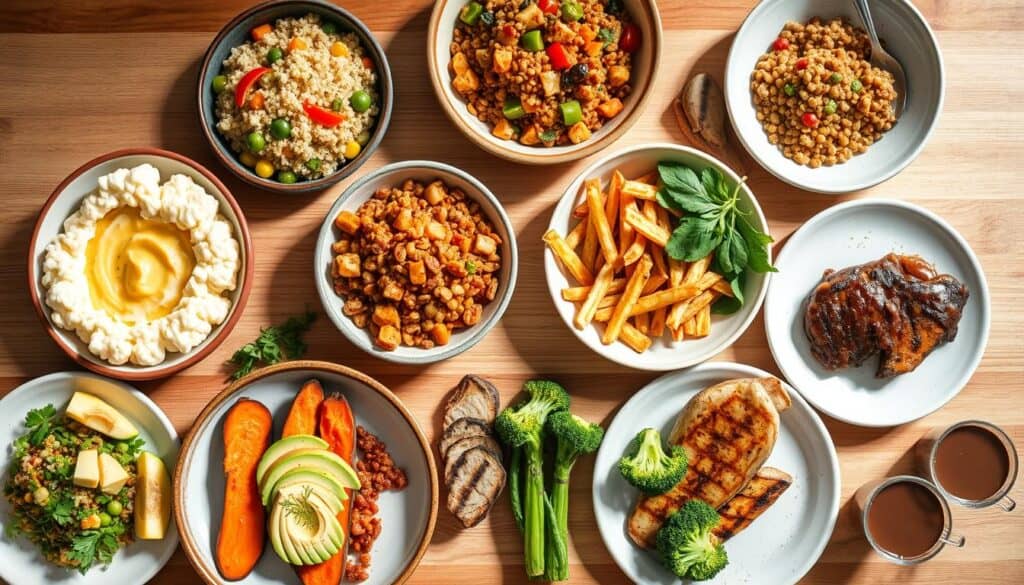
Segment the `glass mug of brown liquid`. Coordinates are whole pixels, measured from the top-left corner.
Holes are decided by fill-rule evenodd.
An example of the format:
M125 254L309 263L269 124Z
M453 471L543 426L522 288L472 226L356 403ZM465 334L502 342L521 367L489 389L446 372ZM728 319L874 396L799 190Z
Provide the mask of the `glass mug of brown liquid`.
M949 427L935 427L919 441L915 450L915 457L919 467L947 499L963 506L971 508L982 508L997 505L1006 511L1012 511L1016 504L1008 495L1015 481L1018 468L1018 457L1013 442L999 427L984 421L970 420L957 423Z
M921 563L935 556L947 544L958 547L964 546L965 538L951 534L952 522L949 506L935 485L925 479L914 476L903 475L870 482L859 488L853 497L860 512L863 529L868 542L880 556L900 565L912 565Z

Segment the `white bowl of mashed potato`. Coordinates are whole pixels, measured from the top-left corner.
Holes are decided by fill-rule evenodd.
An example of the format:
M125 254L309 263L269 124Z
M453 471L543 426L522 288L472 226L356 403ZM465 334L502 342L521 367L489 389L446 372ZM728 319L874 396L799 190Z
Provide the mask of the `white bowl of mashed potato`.
M251 238L242 211L226 187L204 167L181 155L156 149L140 148L110 152L79 167L57 187L42 209L30 242L28 277L34 305L47 330L58 346L78 363L98 373L125 380L144 380L168 376L201 361L225 338L239 318L247 299L253 271Z

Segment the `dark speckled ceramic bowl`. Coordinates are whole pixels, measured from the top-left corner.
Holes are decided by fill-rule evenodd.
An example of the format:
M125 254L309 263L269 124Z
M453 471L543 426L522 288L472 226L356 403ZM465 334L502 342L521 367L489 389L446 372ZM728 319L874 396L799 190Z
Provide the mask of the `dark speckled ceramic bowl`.
M248 9L231 20L217 35L204 56L199 74L196 92L202 130L216 155L227 168L244 181L259 188L280 193L296 193L321 190L340 181L353 173L369 159L380 144L389 125L394 101L393 84L390 67L384 51L367 26L343 8L317 0L273 0ZM242 45L249 40L249 31L256 26L286 17L300 17L312 12L339 24L339 31L355 33L367 54L376 65L377 79L377 92L380 97L380 112L371 131L371 137L358 156L330 175L314 180L301 181L291 184L284 184L272 178L264 179L240 162L239 155L231 149L229 143L216 129L215 95L210 88L213 77L219 74L222 64L234 47Z

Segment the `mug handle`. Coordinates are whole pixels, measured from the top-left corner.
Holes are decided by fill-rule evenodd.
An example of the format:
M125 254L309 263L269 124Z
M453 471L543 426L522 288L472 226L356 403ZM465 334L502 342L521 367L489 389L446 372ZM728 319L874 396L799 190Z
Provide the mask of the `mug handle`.
M1008 496L1005 496L997 503L1004 511L1009 512L1015 510L1016 504L1014 500Z
M939 538L943 543L954 546L960 548L964 547L965 543L965 537L958 535L950 534L947 536L943 536Z

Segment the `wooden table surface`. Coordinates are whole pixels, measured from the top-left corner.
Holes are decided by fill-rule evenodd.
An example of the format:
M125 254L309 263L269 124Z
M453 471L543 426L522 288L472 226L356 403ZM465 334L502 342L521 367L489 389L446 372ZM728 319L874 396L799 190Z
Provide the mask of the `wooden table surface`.
M199 60L218 28L249 3L245 0L105 0L8 0L0 10L0 176L4 211L0 223L0 395L29 378L75 367L43 332L30 304L25 278L28 237L44 200L65 175L94 156L123 147L154 146L180 152L207 166L227 184L242 205L252 230L256 253L255 282L245 314L226 342L202 363L170 379L137 385L164 409L183 435L205 403L225 385L224 361L262 327L319 304L310 271L314 237L325 213L345 184L309 196L279 197L244 186L216 161L200 133L193 98ZM865 192L837 198L805 193L783 184L752 163L750 182L779 241L814 214L844 199L882 196L913 201L939 213L966 237L980 258L989 279L994 315L986 356L968 386L942 410L918 422L891 429L859 428L824 418L839 453L842 475L842 508L831 542L805 583L1024 583L1024 512L954 510L956 528L968 538L965 550L946 550L924 566L900 569L873 554L851 515L850 494L866 480L912 470L908 451L927 428L969 418L989 419L1007 429L1018 446L1024 446L1024 411L1019 400L1024 369L1024 220L1018 186L1024 179L1024 81L1018 59L1024 48L1024 5L1018 0L916 1L938 34L947 72L946 103L937 129L921 156L897 177ZM623 368L600 358L576 340L557 317L544 284L540 237L560 192L588 161L543 168L522 168L491 157L464 139L441 113L428 80L424 51L430 0L350 1L345 4L377 33L388 54L396 82L397 108L386 140L358 175L397 159L438 159L474 173L504 201L520 241L520 273L515 296L501 324L479 345L456 359L426 367L395 367L356 350L322 317L309 335L311 358L344 363L380 379L406 402L430 437L438 435L440 397L466 372L487 374L509 400L525 378L541 374L559 378L571 391L580 414L609 423L619 405L656 375ZM732 35L754 0L666 0L660 3L666 43L657 87L642 120L613 148L653 141L683 141L668 106L695 63L720 77ZM431 546L411 583L524 583L521 543L504 500L486 522L471 530L461 530L442 508ZM572 582L628 583L608 554L598 534L589 497L592 460L584 460L574 471L570 514ZM761 318L717 360L736 360L778 373L767 346ZM180 550L154 581L165 585L199 581ZM1024 483L1012 495L1024 502Z

